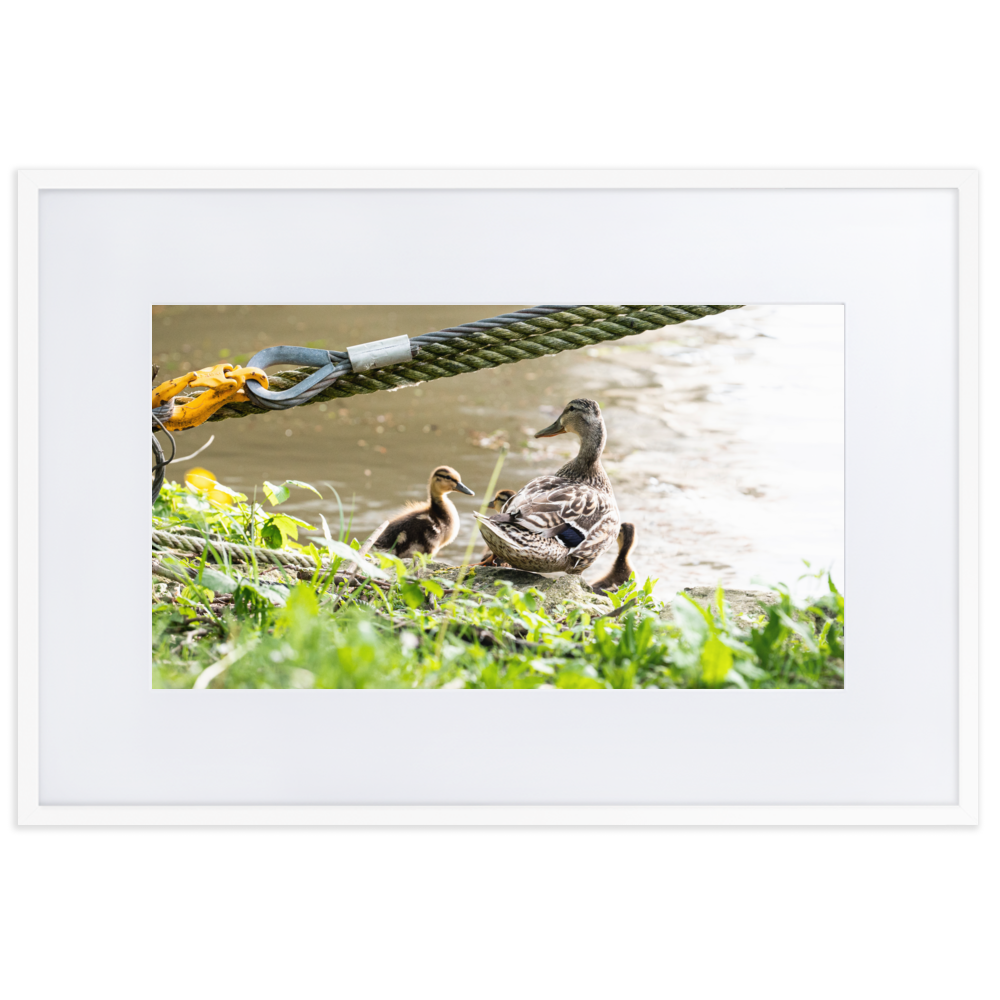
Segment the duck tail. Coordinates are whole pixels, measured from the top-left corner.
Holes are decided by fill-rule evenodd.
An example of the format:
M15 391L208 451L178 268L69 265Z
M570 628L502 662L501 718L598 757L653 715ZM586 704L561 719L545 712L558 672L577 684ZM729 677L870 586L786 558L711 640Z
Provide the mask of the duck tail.
M491 537L495 538L514 549L519 549L524 548L512 536L502 530L496 521L487 516L481 515L477 512L473 513L480 524L483 535L488 544Z

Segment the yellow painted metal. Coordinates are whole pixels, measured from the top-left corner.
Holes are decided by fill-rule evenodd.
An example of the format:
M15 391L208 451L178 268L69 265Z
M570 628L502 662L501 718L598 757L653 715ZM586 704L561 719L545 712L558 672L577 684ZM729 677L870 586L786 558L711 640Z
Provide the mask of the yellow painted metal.
M259 368L241 368L229 363L221 363L165 382L152 391L152 407L156 408L178 395L182 389L199 387L207 390L176 407L169 419L163 421L164 426L171 431L190 429L203 423L225 404L234 400L247 400L243 387L246 380L255 380L267 389L268 381L266 374Z
M197 376L197 372L191 372L186 375L167 381L163 383L152 391L152 408L156 408L160 406L169 399L175 396L193 380Z

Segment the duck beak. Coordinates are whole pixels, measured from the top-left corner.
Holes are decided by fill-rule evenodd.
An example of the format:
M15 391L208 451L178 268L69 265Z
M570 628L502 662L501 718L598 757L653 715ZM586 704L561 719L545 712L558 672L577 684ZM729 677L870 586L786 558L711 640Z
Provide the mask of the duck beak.
M560 418L547 427L537 432L534 436L536 438L550 437L568 433L560 424L561 414Z
M456 484L456 489L461 492L467 495L471 496L475 496L475 493L462 483L460 482Z

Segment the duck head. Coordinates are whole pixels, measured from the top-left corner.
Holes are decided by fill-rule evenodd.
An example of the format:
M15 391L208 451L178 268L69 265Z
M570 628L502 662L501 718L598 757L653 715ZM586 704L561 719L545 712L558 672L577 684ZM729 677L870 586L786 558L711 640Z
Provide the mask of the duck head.
M580 398L569 401L555 422L534 434L536 438L550 437L570 432L576 434L583 439L598 434L603 435L604 425L599 404L593 400L585 398Z
M498 491L489 506L496 511L500 512L508 500L515 495L515 491L507 489Z
M450 492L457 491L473 497L475 493L462 483L460 474L453 468L448 466L439 466L431 474L429 481L429 491L431 496L439 498Z

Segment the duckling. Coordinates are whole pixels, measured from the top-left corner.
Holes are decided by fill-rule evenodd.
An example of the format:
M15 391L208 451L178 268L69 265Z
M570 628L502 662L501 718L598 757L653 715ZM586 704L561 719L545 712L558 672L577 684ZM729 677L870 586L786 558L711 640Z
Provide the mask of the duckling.
M494 510L499 513L508 500L515 495L516 490L504 489L498 491L494 498L489 505Z
M515 495L515 491L507 489L503 489L498 491L493 499L487 506L491 508L497 513L501 512L503 507L508 500ZM495 566L505 565L501 561L497 560L493 553L487 548L482 560L478 565L484 566L497 565Z
M460 522L457 510L446 494L455 491L474 497L475 493L462 483L460 474L450 466L439 466L431 473L428 483L428 500L422 503L408 503L405 509L391 519L374 543L375 548L394 551L399 558L407 558L417 553L425 553L433 557L439 549L453 541L459 530Z
M601 595L608 590L617 588L627 581L634 570L627 559L635 538L635 525L629 522L622 522L617 536L618 554L614 563L609 573L592 585L595 592Z
M615 538L619 532L620 516L611 485L600 461L606 438L606 430L598 402L580 397L570 401L553 424L536 433L536 439L571 432L580 436L580 448L576 457L552 475L535 478L505 503L502 511L487 518L477 514L485 541L496 557L519 569L538 572L582 573Z

